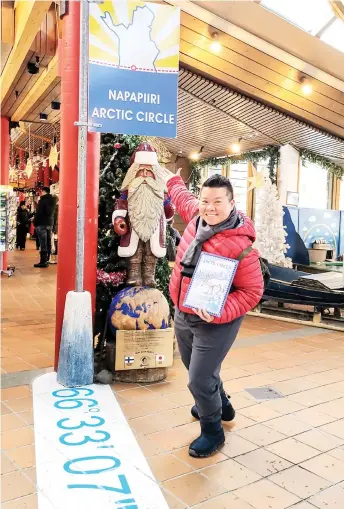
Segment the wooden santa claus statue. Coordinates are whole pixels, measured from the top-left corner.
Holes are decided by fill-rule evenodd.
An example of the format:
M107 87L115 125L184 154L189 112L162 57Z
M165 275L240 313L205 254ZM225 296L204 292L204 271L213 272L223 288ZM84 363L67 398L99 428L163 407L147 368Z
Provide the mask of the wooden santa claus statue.
M159 165L156 151L150 143L145 142L138 146L132 157L132 163L122 183L121 194L116 203L112 218L115 232L121 236L118 252L119 257L128 258L129 263L128 284L134 286L143 286L156 287L155 274L157 259L166 256L166 222L173 217L174 210L167 193L163 169Z

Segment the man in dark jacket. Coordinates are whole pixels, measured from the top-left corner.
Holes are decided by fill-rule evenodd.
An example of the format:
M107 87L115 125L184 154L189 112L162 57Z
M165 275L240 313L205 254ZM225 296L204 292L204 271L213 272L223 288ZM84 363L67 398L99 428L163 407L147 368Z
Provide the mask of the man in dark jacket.
M30 216L26 206L25 201L21 201L19 206L17 210L17 237L16 244L18 249L25 250L27 234L29 230L29 220Z
M35 215L34 222L40 245L40 262L34 265L34 267L45 268L49 266L48 259L51 249L51 234L54 223L54 215L56 204L55 197L51 196L49 187L42 187L42 195L38 203Z

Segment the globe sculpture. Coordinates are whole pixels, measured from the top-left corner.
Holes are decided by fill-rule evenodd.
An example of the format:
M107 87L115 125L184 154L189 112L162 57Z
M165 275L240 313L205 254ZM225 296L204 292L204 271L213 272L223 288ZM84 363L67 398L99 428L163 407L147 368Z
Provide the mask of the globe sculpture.
M111 303L108 316L109 321L108 325L115 338L116 330L144 330L165 329L169 327L170 320L169 307L167 300L159 290L155 288L145 287L126 287L116 294ZM125 371L118 371L114 372L114 378L116 381L129 382L157 382L165 379L167 375L167 368L161 367L155 367L146 369L133 369ZM112 342L107 344L107 357L109 362L108 369L113 371L114 367L114 350L115 346Z
M154 288L142 287L127 287L116 294L112 301L109 314L110 318L110 327L114 333L118 330L141 330L164 329L169 328L169 306L167 300L160 291Z

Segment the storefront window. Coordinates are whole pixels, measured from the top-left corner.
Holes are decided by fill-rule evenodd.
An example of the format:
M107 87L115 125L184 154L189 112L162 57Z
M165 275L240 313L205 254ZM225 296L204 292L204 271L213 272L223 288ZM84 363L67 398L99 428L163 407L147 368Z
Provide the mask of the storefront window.
M231 182L233 186L235 200L237 209L245 214L247 213L247 187L248 167L248 163L236 163L230 165L230 172L229 174Z
M331 207L329 196L329 173L317 165L309 163L301 163L300 169L299 192L299 208L309 208L326 209Z
M254 191L254 210L253 217L256 228L260 223L260 203L263 192L263 188L255 188ZM254 164L255 169L256 168L257 173L263 173L266 178L269 174L268 164L269 160L265 160Z
M226 174L229 177L233 187L234 195L237 209L245 214L247 213L247 187L248 167L248 163L235 163L230 165L230 169L228 169L223 173L223 169L222 165L215 166L211 167L207 167L205 174L202 176L202 181L216 174Z
M222 173L222 167L223 166L219 165L215 167L208 167L208 170L206 178L208 178L214 175L219 174L221 175Z

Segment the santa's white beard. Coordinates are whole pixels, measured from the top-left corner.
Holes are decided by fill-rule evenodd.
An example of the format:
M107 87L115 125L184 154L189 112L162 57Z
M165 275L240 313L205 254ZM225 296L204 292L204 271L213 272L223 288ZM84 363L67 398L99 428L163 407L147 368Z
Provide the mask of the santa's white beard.
M131 224L133 229L144 243L149 240L157 228L162 214L163 208L164 192L158 182L151 178L146 178L138 177L133 180L129 186L128 191L128 211ZM146 180L146 184L142 183Z

